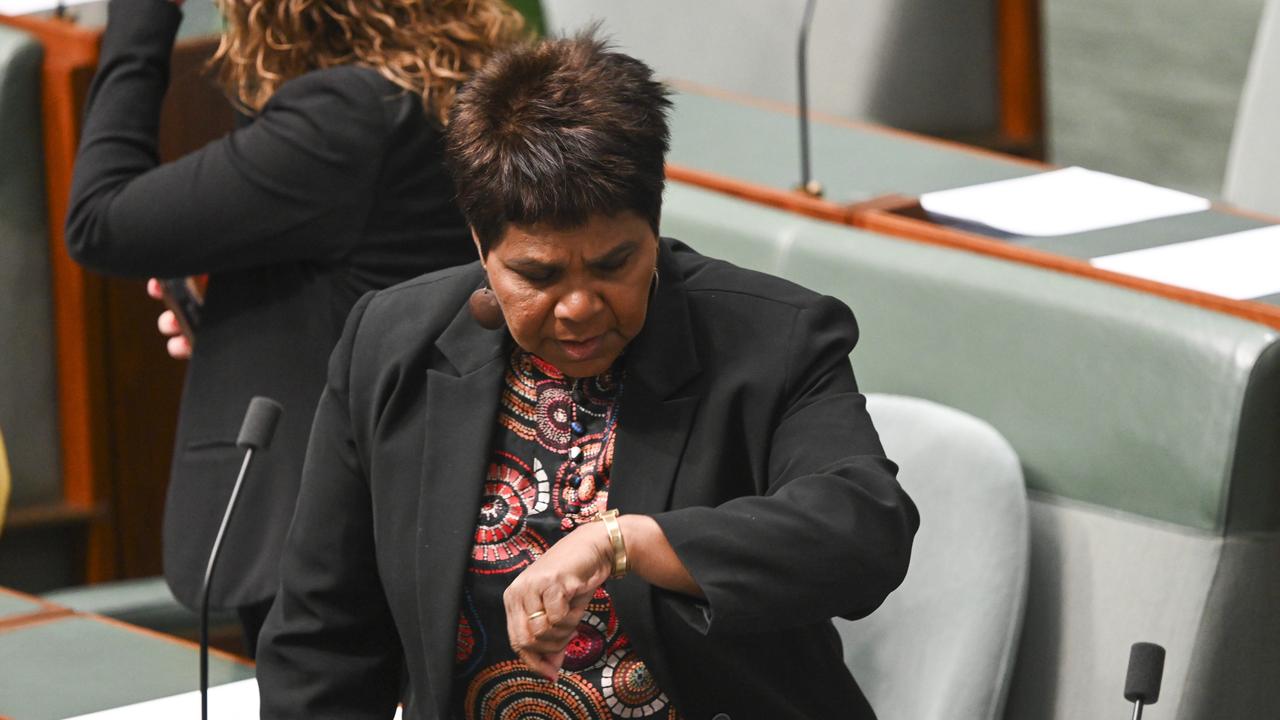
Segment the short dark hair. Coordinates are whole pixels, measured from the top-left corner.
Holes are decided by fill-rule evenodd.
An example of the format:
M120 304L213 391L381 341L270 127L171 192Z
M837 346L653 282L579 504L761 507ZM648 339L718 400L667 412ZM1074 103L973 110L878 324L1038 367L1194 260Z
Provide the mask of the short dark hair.
M671 104L666 87L654 79L652 70L642 61L615 51L592 30L570 39L547 40L501 52L481 68L459 93L451 110L447 138L446 162L454 180L461 209L478 237L483 254L506 232L508 225L548 224L559 229L577 227L596 214L611 216L630 210L647 220L657 234L660 217L669 135L666 113Z

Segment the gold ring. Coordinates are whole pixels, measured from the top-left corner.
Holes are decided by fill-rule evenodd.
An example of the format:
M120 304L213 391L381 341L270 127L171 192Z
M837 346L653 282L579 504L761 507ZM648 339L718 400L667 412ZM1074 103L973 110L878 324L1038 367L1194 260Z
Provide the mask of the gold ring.
M528 615L528 620L531 621L546 615L546 610L538 610Z

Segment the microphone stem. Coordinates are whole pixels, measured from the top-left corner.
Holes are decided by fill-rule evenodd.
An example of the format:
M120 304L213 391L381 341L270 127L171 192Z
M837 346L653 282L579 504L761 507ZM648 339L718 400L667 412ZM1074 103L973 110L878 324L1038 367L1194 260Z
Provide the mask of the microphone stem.
M809 31L815 4L815 0L807 0L800 34L797 46L798 50L797 66L798 70L798 88L801 158L801 173L800 188L808 190L811 179L809 140L808 98L807 87L807 48Z
M246 452L242 465L233 488L217 534L213 543L203 580L200 613L200 655L199 659L200 669L201 719L207 720L208 716L207 702L208 682L208 615L211 584L224 535L235 507L240 490L255 451L251 446Z
M1132 718L1132 720L1141 720L1142 714L1142 710L1143 706L1141 701L1134 701L1134 708Z

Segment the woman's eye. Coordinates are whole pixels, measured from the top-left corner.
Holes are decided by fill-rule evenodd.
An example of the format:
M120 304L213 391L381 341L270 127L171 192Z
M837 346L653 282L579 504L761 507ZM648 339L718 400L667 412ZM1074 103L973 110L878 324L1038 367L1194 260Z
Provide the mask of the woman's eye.
M554 280L556 275L555 271L549 270L525 270L518 273L523 279L532 284L540 285L549 283Z
M631 256L599 263L596 267L599 272L607 274L616 272L625 267Z

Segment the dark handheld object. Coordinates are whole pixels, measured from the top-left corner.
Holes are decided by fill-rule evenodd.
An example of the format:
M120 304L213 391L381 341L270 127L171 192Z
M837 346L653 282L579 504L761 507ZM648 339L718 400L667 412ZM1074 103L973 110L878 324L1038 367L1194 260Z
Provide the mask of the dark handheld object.
M194 347L195 331L199 326L203 300L197 287L191 278L160 280L162 291L162 300L167 308L174 312L182 334Z
M237 447L245 449L245 457L229 498L221 523L212 546L202 584L200 614L200 671L201 719L207 720L208 664L208 609L211 584L223 538L235 508L239 492L255 451L268 449L283 408L273 399L257 396L251 399L236 442Z
M1143 705L1155 705L1159 697L1165 654L1164 648L1157 644L1142 642L1132 644L1125 686L1124 697L1134 703L1133 720L1141 719Z
M800 153L801 175L800 183L797 189L814 197L820 197L823 193L821 184L811 177L809 139L809 128L807 66L807 49L809 32L816 0L807 0L797 44L798 113L800 128Z

